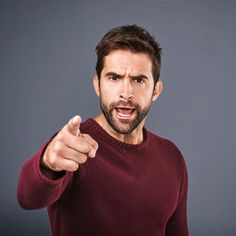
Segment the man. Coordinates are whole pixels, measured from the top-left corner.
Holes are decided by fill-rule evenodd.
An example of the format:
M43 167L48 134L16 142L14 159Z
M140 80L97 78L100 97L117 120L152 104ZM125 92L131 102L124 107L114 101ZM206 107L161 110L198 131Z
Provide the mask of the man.
M73 118L32 158L26 161L20 173L18 188L18 200L21 206L26 209L34 209L47 207L50 219L53 235L57 236L86 235L135 235L161 236L166 235L187 236L188 232L186 212L187 192L187 172L183 157L175 145L170 141L155 135L144 127L145 120L152 103L162 92L162 83L159 79L161 59L161 48L151 35L144 29L135 25L128 25L112 29L104 36L96 48L97 56L96 74L93 79L95 91L99 98L102 112L96 119L89 119L82 123L79 115Z

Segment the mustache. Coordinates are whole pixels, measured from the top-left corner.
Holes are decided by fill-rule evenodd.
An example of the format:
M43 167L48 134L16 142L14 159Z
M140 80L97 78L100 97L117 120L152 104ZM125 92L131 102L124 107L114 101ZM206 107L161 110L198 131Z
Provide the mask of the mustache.
M118 106L131 107L138 108L139 106L138 104L131 101L121 101L123 100L120 101L111 103L110 108L113 109Z

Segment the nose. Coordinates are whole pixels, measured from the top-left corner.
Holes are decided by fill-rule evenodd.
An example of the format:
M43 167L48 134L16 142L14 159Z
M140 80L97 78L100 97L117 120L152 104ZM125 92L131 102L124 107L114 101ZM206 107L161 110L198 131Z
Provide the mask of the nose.
M120 94L120 98L124 99L125 100L132 100L133 98L133 91L132 86L129 80L124 79L122 85L121 91Z

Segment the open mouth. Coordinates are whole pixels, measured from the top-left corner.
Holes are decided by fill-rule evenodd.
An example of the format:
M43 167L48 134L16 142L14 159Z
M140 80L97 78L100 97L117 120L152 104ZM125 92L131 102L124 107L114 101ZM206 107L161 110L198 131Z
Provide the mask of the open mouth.
M124 119L131 118L135 113L135 108L129 107L119 107L115 108L118 118Z

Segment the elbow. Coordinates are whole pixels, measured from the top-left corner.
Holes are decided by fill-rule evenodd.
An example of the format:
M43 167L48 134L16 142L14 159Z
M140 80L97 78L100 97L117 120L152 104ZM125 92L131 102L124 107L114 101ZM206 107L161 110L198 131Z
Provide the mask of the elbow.
M19 186L21 185L19 185L17 191L17 200L20 207L25 210L31 210L40 209L44 207L42 204L38 204L38 203L35 198L35 196L30 195L27 191L23 191L25 190Z
M17 195L17 200L20 207L25 210L32 210L41 209L45 207L40 205L34 203L34 202L27 200L26 200L21 196Z
M27 199L22 192L18 189L17 194L17 200L20 207L25 210L31 210L35 209L32 205L30 201L26 200Z

